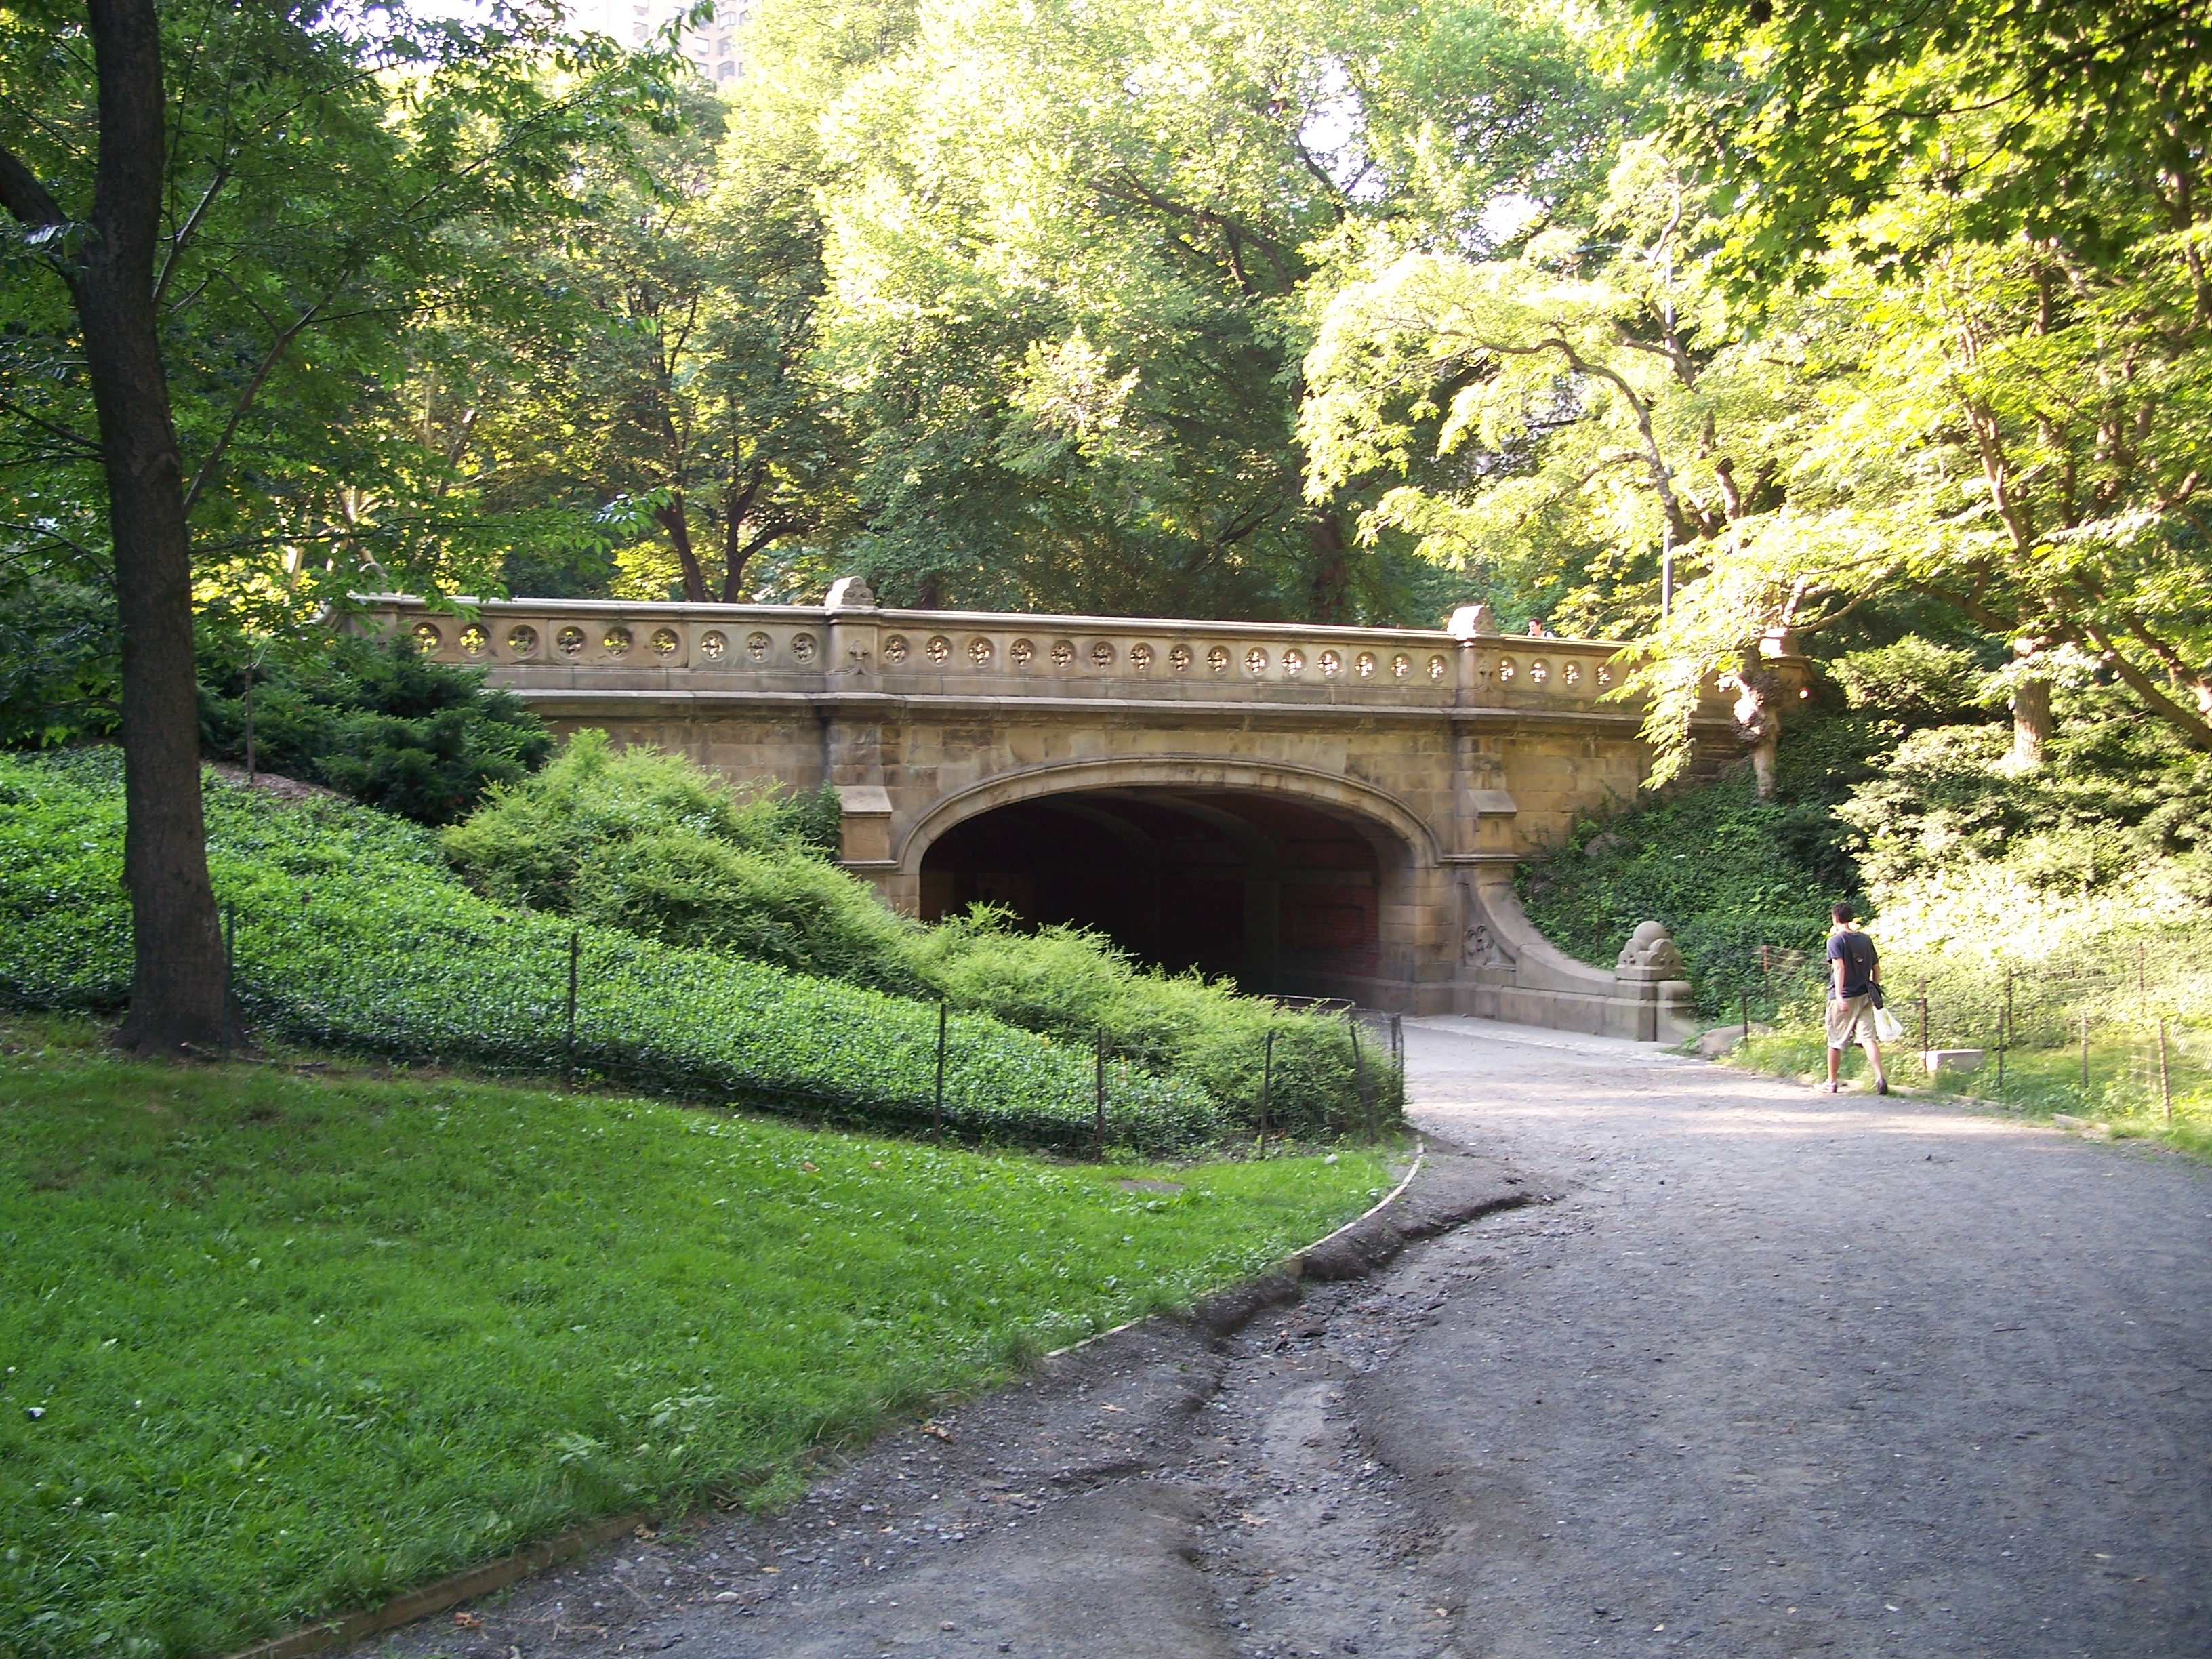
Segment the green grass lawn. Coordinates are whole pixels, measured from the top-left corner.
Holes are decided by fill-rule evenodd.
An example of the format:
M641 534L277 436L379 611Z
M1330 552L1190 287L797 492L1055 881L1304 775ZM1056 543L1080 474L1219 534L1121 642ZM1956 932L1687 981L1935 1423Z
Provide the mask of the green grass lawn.
M1037 1352L1202 1293L1300 1245L1369 1204L1388 1177L1365 1152L1161 1168L1079 1166L846 1135L661 1103L423 1075L244 1065L182 1069L111 1059L88 1021L0 1020L0 1656L209 1653L507 1550L587 1516L739 1493L763 1502L795 1491L808 1447L863 1438L889 1413L990 1383ZM1182 1182L1174 1194L1125 1189L1138 1175Z
M1885 1049L1885 1063L1893 1086L1926 1091L1966 1103L1994 1106L2033 1116L2064 1115L2102 1123L2115 1138L2153 1139L2197 1156L2212 1158L2212 1066L2206 1060L2212 1041L2192 1031L2168 1030L2166 1079L2174 1103L2171 1122L2166 1119L2154 1046L2148 1040L2091 1042L2086 1085L2080 1049L2013 1049L2005 1055L2002 1082L1994 1052L1976 1073L1947 1074L1936 1085L1923 1073L1917 1054L1898 1045ZM1771 1074L1810 1081L1825 1074L1825 1037L1820 1030L1785 1028L1736 1048L1729 1063ZM1864 1083L1869 1071L1863 1054L1855 1048L1846 1052L1842 1072L1846 1080Z

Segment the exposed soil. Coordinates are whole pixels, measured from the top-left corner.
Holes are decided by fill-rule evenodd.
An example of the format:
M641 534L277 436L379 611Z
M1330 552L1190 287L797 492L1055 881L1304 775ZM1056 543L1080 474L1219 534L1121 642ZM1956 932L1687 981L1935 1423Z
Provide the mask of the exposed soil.
M252 787L287 801L306 801L325 799L348 799L337 791L264 770L256 770L250 781L244 765L234 763L216 761L203 763L228 786L238 787Z
M2201 1166L1912 1100L1831 1097L1620 1044L1440 1021L1407 1030L1417 1119L1451 1136L1389 1228L1374 1227L1313 1257L1306 1279L1266 1286L1188 1326L1155 1321L1092 1345L935 1424L890 1432L780 1518L718 1516L607 1548L486 1603L386 1638L377 1652L529 1659L673 1650L690 1656L1527 1656L1674 1650L1759 1656L2174 1656L2212 1654L2212 1182Z

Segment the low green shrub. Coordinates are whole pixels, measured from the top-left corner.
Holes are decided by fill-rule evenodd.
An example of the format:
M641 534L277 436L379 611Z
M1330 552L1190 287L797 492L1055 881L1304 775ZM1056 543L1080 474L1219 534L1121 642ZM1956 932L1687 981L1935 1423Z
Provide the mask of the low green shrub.
M231 641L214 640L204 648L199 694L202 753L241 763L246 757L246 675L253 676L254 764L258 769L328 786L361 802L429 824L450 823L474 808L491 787L520 780L552 752L551 732L513 692L486 688L486 670L437 663L424 657L408 639L383 641L343 636L322 641L313 653L249 669L247 655Z
M1974 653L1909 634L1889 644L1850 653L1826 665L1827 672L1843 687L1850 707L1913 724L1978 716L1984 673Z
M1265 1000L1244 997L1193 974L1175 976L1139 967L1103 935L1067 927L1023 932L1007 912L981 907L911 935L905 948L918 975L957 1007L974 1008L1071 1043L1091 1042L1102 1030L1111 1050L1193 1079L1249 1130L1257 1128L1264 1072L1270 1132L1305 1135L1362 1130L1370 1118L1386 1127L1401 1121L1404 1103L1403 1075L1365 1036L1356 1039L1344 1019L1279 1011ZM1268 1030L1275 1032L1272 1069L1267 1063Z
M915 994L924 988L902 955L914 926L884 908L869 888L825 861L822 842L840 821L835 794L740 793L683 757L639 745L615 750L603 731L577 732L550 765L531 778L501 788L465 822L446 830L441 841L448 859L482 893L501 903L543 910L675 945L720 951L890 992Z
M1101 934L1061 926L1024 931L1008 913L985 908L927 927L889 910L869 885L833 866L823 854L838 822L836 795L742 794L682 757L639 746L614 750L603 732L580 732L540 773L495 791L485 806L440 837L447 856L477 889L497 902L550 912L673 945L719 951L901 994L933 998L1087 1050L1103 1031L1112 1055L1194 1080L1243 1125L1257 1127L1267 1029L1274 1023L1277 1062L1267 1088L1270 1128L1306 1134L1399 1121L1402 1082L1379 1054L1355 1054L1343 1022L1286 1013L1194 975L1173 976L1140 968Z
M1760 946L1817 950L1826 931L1828 907L1857 885L1826 831L1833 823L1824 806L1792 800L1758 801L1748 773L1739 772L1645 810L1579 826L1567 845L1518 872L1524 907L1534 923L1562 949L1588 962L1609 968L1636 926L1649 919L1664 922L1685 957L1699 1007L1711 1015L1734 1011L1739 992L1760 986Z
M215 787L207 794L210 860L221 897L237 910L238 998L249 1020L276 1036L344 1048L544 1073L568 1064L564 1017L571 923L523 908L503 911L453 878L429 836L393 817L342 803L281 804L258 792ZM672 948L605 927L583 926L574 1060L590 1073L698 1099L742 1100L892 1127L926 1126L934 1115L935 1009L923 1004L702 950ZM131 966L130 920L119 879L124 809L117 750L0 760L0 998L37 1008L112 1008L125 998ZM1073 1148L1092 1140L1092 1054L982 1015L954 1018L945 1085L945 1120L957 1133ZM1218 1137L1227 1121L1197 1083L1119 1061L1109 1068L1109 1138L1140 1150L1183 1147Z

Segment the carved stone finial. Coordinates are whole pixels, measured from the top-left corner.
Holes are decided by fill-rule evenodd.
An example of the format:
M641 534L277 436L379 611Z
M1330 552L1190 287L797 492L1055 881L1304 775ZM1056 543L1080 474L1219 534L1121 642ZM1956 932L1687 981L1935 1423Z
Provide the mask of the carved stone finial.
M853 575L840 578L830 586L825 602L825 609L831 611L842 609L874 607L876 600L872 590L863 576Z
M1486 603L1456 607L1450 614L1446 625L1447 630L1455 640L1467 641L1480 635L1495 635L1498 631L1492 611Z
M1678 978L1686 969L1685 959L1661 922L1648 921L1639 925L1620 953L1616 964L1616 974L1643 979Z

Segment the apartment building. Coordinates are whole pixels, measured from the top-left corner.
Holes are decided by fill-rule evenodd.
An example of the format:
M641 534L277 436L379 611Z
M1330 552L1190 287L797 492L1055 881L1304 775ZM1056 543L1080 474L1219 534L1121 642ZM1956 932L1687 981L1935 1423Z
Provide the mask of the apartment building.
M750 20L753 0L721 0L710 24L686 27L681 37L681 48L703 77L718 84L742 78L744 70L742 41L743 28ZM571 22L577 30L605 34L629 47L641 46L684 8L667 0L572 0Z

